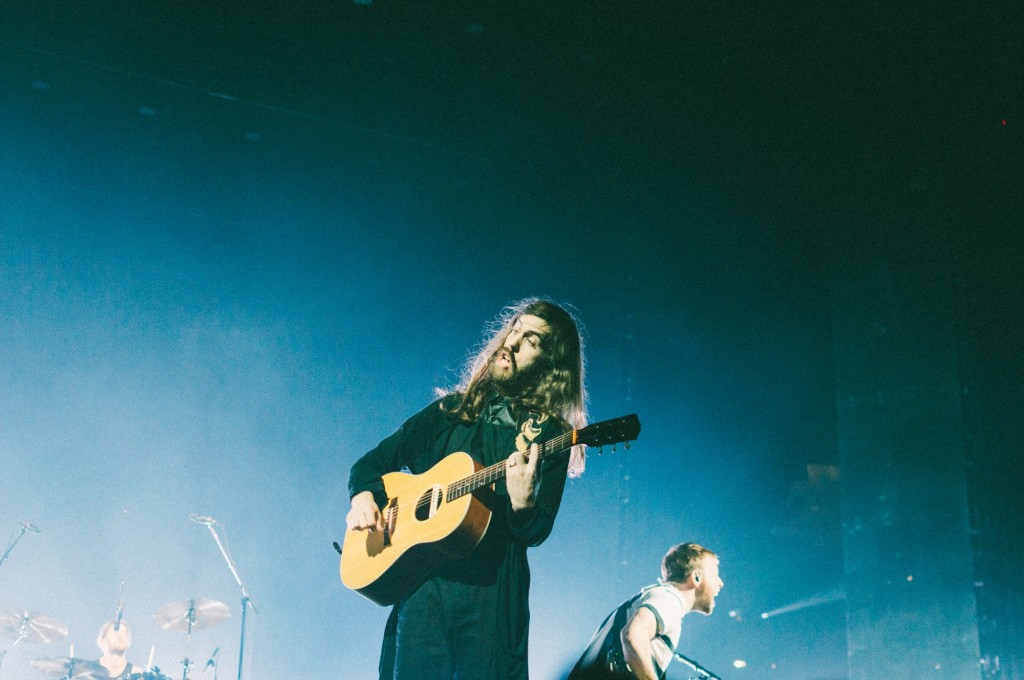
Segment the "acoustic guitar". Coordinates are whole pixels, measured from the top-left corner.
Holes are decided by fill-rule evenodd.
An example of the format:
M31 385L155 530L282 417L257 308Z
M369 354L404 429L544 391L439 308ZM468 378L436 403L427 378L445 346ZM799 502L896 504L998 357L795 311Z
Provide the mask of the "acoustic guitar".
M383 481L387 502L381 510L384 527L383 531L347 530L340 565L340 576L344 585L380 605L391 605L411 594L442 564L466 555L481 541L490 523L494 483L506 476L505 460L486 467L464 452L451 453L421 475L399 472L384 474ZM563 454L576 445L598 447L625 442L627 447L640 433L640 423L636 413L573 430L540 444L538 464L545 459Z

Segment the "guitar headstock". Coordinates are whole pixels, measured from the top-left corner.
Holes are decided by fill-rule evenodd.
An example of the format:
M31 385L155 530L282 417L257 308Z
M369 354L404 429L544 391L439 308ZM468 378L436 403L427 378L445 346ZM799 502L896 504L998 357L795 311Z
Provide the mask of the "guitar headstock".
M591 424L577 431L576 443L594 447L600 447L606 445L634 441L640 433L641 426L637 414L631 414L626 416Z

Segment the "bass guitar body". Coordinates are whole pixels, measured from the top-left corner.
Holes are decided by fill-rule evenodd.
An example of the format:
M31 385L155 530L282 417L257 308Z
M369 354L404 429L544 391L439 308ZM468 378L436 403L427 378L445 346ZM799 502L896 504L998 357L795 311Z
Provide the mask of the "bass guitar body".
M377 604L390 605L413 593L438 565L465 555L477 545L489 526L494 493L489 486L455 497L449 493L449 483L473 476L483 466L466 453L459 452L448 455L429 470L419 475L399 472L385 474L382 479L388 501L382 511L384 531L346 531L340 565L340 576L344 585Z

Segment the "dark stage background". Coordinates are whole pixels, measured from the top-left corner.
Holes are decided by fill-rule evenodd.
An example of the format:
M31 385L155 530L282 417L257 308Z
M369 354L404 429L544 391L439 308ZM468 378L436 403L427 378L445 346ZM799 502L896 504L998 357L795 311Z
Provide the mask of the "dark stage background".
M232 555L258 610L247 620L246 678L371 678L387 611L342 588L331 542L342 537L348 466L455 377L487 319L518 297L541 294L575 305L587 326L592 419L639 412L645 429L633 449L591 457L585 476L569 483L555 532L532 556L531 666L534 678L556 678L572 663L608 609L656 577L659 557L673 543L692 539L720 552L725 586L713 617L688 616L680 650L727 678L832 679L863 676L848 669L847 625L865 611L847 607L851 505L841 504L851 381L859 377L847 340L862 331L885 336L874 302L898 320L919 300L938 300L933 339L956 415L954 478L963 480L971 577L932 586L967 593L978 608L960 621L984 677L1023 678L1019 532L1022 384L1020 183L1022 11L1012 3L857 5L847 3L601 2L411 3L386 1L208 2L1 0L0 22L0 538L29 521L42 532L23 536L0 569L0 609L41 612L69 626L67 641L15 646L2 661L0 680L41 677L28 663L42 656L97 656L95 633L114 614L122 581L135 658L180 677L186 637L157 627L151 615L167 603L209 597L229 604L233 617L192 637L191 657L202 663L219 647L221 678L237 673L241 595L212 538L188 513L214 515L226 528ZM905 677L978 677L933 666ZM896 369L888 393L919 396ZM923 609L906 632L945 624ZM885 370L934 357L894 355ZM923 467L885 471L894 486Z

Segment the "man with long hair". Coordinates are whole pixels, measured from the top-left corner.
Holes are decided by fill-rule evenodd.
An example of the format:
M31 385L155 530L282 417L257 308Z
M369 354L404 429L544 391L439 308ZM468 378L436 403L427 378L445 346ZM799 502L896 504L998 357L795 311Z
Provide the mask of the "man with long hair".
M586 649L570 673L567 680L662 680L673 658L680 636L683 616L694 611L710 616L715 606L715 599L724 585L719 572L719 558L714 552L695 543L683 543L671 547L662 558L660 582L646 587L612 611L594 634Z
M461 383L405 422L401 427L353 465L348 483L352 506L345 520L350 530L383 531L382 507L386 503L382 475L404 469L422 475L451 452L465 451L486 467L505 460L505 480L496 482L490 522L480 543L465 557L443 564L412 594L394 606L385 629L380 662L380 680L524 680L528 679L529 571L526 550L543 542L549 536L559 507L566 477L579 475L585 466L581 447L576 447L569 456L553 456L538 463L537 445L586 423L583 344L577 321L564 307L547 300L531 298L507 307L493 325L479 352L466 364Z

